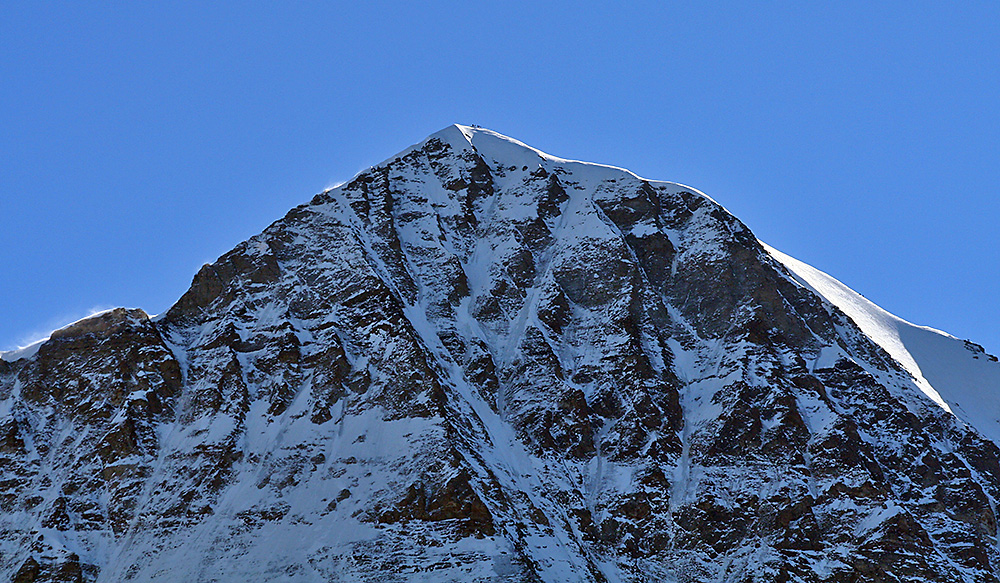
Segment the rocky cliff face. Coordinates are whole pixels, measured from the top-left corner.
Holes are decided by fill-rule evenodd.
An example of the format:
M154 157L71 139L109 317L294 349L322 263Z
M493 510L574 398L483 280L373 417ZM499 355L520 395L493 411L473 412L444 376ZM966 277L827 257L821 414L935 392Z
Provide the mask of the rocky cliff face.
M867 320L803 267L762 245L743 224L703 194L682 185L644 180L624 170L554 158L487 130L453 126L300 207L199 272L188 292L166 313L151 320L142 310L112 310L56 332L31 356L0 359L0 576L17 581L830 581L996 582L1000 573L995 502L1000 496L1000 455L993 411L968 404L1000 402L1000 365L972 345L939 334L953 356L929 364L907 349L909 328L900 327L899 346L872 332ZM975 387L923 374L948 368L977 370Z

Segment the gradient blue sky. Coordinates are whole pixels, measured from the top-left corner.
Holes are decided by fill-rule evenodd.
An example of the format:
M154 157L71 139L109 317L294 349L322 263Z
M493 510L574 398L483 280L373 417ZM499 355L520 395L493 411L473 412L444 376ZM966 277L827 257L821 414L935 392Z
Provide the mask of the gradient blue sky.
M13 348L98 308L126 305L160 313L184 292L196 270L318 192L453 122L484 125L555 155L624 166L646 177L682 182L703 190L737 215L764 241L829 273L887 309L915 323L941 328L1000 353L1000 251L997 234L1000 208L1000 2L817 2L709 3L697 8L666 2L330 3L292 2L134 3L2 2L0 11L0 349Z

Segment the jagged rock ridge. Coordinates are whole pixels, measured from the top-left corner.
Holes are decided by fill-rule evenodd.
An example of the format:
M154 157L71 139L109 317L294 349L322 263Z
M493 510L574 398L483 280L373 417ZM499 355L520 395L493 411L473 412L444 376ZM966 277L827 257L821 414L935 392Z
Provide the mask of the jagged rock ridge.
M829 278L762 245L745 226L711 199L683 185L645 180L621 169L554 158L488 130L454 125L302 206L197 273L189 291L166 313L151 320L142 310L112 310L56 332L32 354L6 355L0 363L0 573L15 581L933 581L996 582L1000 567L995 509L1000 487L996 397L1000 391L1000 365L975 346L883 317Z

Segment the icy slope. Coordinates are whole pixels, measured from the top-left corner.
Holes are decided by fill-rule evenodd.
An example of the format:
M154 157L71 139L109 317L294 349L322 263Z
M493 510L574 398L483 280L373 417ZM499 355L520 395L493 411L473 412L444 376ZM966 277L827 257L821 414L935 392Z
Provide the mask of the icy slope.
M788 268L802 282L848 315L866 335L882 347L913 376L916 383L925 394L947 411L955 414L994 442L1000 445L1000 363L997 358L987 354L979 346L932 328L914 325L884 310L830 276L769 246L764 245L770 254Z

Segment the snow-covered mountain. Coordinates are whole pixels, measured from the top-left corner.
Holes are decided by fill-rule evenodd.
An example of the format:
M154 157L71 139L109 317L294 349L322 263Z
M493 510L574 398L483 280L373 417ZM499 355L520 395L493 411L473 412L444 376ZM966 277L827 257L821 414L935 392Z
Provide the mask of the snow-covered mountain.
M643 179L623 169L556 158L489 130L453 125L296 209L197 274L188 293L156 319L135 308L108 311L66 327L35 347L0 358L0 577L17 581L603 581L727 582L884 581L997 582L1000 569L996 514L1000 485L1000 363L976 345L902 321L820 272L765 245L721 206L691 187Z

